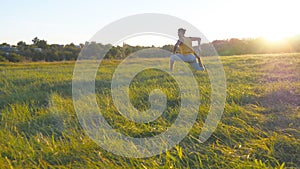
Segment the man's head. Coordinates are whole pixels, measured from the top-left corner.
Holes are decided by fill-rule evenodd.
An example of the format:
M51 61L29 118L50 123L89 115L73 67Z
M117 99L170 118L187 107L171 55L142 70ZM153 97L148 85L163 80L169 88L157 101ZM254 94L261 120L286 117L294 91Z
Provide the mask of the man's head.
M179 28L178 31L178 35L179 37L183 37L186 31L187 30L183 28Z

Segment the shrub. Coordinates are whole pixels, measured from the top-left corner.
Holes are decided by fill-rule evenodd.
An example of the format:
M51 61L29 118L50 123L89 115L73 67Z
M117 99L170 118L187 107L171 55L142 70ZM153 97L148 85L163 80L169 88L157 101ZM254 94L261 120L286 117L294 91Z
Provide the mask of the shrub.
M8 60L4 57L0 55L0 62L4 62Z
M20 55L16 53L10 53L8 56L8 60L12 62L21 62L25 60L25 57Z

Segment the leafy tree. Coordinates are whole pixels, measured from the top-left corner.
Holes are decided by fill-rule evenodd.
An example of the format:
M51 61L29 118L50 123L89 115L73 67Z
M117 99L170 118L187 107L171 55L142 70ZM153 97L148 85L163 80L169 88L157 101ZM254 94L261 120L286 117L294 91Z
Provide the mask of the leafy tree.
M105 56L105 59L114 59L119 57L122 56L119 45L118 47L114 47L114 45L107 53Z
M173 52L174 46L175 45L165 45L161 48L164 50L168 50L167 51Z
M1 46L11 46L7 43L3 43L1 44L0 45Z
M1 55L0 56L0 62L6 62L7 61L6 57L5 57Z
M20 41L17 43L17 47L21 47L19 48L26 46L26 43L24 41Z
M97 43L94 42L90 43L86 43L86 44L82 49L80 54L81 56L81 58L88 59L96 59L101 57L105 57L106 53L109 51L112 46L110 44L104 45L100 43Z
M25 60L25 57L20 55L16 53L10 53L8 56L8 60L11 62L20 62Z
M65 45L64 49L63 47L64 55L66 60L76 60L79 54L81 49L76 46L72 43L71 44Z
M35 46L42 49L46 49L48 45L47 46L47 41L38 39L36 36L32 41Z

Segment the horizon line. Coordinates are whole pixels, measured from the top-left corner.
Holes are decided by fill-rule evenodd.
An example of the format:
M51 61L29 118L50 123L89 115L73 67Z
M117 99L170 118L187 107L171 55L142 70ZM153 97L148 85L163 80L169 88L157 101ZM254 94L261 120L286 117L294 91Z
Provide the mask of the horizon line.
M227 41L233 39L244 40L261 39L271 42L281 42L285 40L288 40L294 38L300 38L300 33L292 36L285 37L279 40L271 40L266 37L261 36L255 37L245 37L239 38L235 37L227 38L218 38L211 41L208 42L211 43L215 41ZM49 43L48 40L44 39L39 39L46 41L48 45L67 45L74 44L75 46L83 44L83 45L87 43L88 42L90 43L95 42L98 44L108 45L108 44L112 45L110 43L105 44L100 42L92 41L88 41L77 43L73 42L67 43L59 43L53 42ZM0 40L0 45L7 44L10 46L17 46L17 43L21 42L25 42L27 46L28 45L32 45L35 44L31 41L33 43L29 43L25 41L21 40L13 44L14 43L11 43L3 41ZM136 44L134 45L129 43L123 42L124 43L131 46L139 46L150 47L152 46L157 47L161 47L165 45L174 45L170 43L169 44L159 45L156 46L155 44L150 45L146 45ZM114 46L121 46L119 45L113 45ZM207 43L203 43L201 44L205 44ZM34 36L33 40L35 38ZM38 38L37 35L36 37Z

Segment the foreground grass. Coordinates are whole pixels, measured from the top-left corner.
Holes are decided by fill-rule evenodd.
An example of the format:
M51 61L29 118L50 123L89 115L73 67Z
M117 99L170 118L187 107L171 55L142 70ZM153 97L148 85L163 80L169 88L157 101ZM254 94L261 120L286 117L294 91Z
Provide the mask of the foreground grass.
M201 105L197 121L187 137L178 145L165 153L150 158L136 159L121 157L106 151L93 142L84 132L79 124L72 102L72 77L74 62L56 63L21 63L17 64L5 63L0 63L0 168L282 168L289 167L296 168L300 166L300 54L276 54L272 55L255 55L222 57L227 81L227 100L224 113L217 129L207 142L201 144L197 140L210 106L210 87L207 72L197 72L195 76L200 85ZM162 132L176 119L179 102L178 87L167 74L156 70L148 70L137 75L130 87L130 98L135 107L142 110L149 108L148 93L159 85L168 97L168 106L165 113L152 124L138 124L127 120L118 114L109 94L111 77L119 61L104 61L103 66L99 69L96 79L96 89L99 108L105 111L104 115L108 122L118 130L130 136L139 137L152 136ZM170 82L175 85L169 87Z

